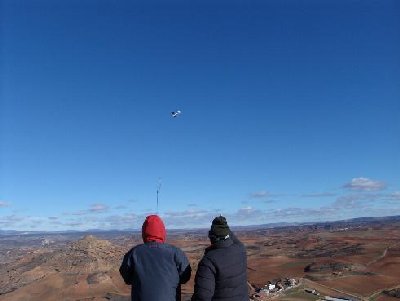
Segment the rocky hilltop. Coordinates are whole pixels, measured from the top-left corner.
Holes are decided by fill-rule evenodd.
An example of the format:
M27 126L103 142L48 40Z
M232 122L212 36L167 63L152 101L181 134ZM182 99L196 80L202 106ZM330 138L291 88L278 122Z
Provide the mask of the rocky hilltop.
M74 242L68 243L65 248L53 249L49 247L41 248L28 254L12 264L0 266L0 300L18 300L30 292L37 292L42 296L42 300L58 300L60 294L71 295L66 300L78 300L85 297L97 298L111 300L122 300L121 297L128 294L127 289L118 275L118 269L122 258L126 250L120 246L114 246L110 241L98 239L90 234L82 239ZM110 296L115 293L115 298Z
M81 240L71 243L66 250L60 250L54 253L53 256L48 259L44 258L47 263L59 271L72 272L84 272L88 273L99 272L99 271L104 272L114 269L119 266L122 257L124 253L123 250L112 245L109 241L97 239L93 235L88 235Z

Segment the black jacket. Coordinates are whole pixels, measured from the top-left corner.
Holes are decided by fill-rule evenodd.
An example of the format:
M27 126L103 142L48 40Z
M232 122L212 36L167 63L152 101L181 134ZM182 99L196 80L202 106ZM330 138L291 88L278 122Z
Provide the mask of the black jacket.
M247 282L247 260L245 246L231 233L229 238L223 241L219 241L207 248L203 257L199 263L195 278L195 282L194 293L192 297L192 301L218 300L231 301L240 301L249 300Z
M182 250L166 243L148 242L147 243L138 245L125 254L123 261L119 270L126 284L132 284L131 296L133 301L173 301L180 300L180 284L185 283L190 279L191 273L191 268L188 260Z

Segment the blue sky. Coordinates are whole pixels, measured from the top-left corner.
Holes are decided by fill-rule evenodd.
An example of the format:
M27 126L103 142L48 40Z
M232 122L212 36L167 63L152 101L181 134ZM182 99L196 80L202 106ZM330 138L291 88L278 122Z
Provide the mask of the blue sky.
M139 227L147 214L156 212L156 190L160 184L159 213L170 228L207 227L215 215L224 214L231 225L334 220L362 216L400 215L400 3L396 1L171 1L56 1L0 0L1 43L0 47L0 229L37 230L123 229ZM178 118L171 118L170 112L179 109L183 112Z

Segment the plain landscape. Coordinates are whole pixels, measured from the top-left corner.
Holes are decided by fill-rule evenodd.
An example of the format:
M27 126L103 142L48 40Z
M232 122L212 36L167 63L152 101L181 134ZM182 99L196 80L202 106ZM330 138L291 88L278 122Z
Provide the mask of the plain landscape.
M249 295L253 300L313 300L335 298L355 300L398 300L400 293L400 216L381 218L361 218L344 221L274 227L266 225L232 228L247 248ZM119 274L118 269L123 255L132 247L142 242L140 231L93 231L83 232L35 232L0 231L0 300L130 300L130 287L125 285ZM182 300L189 300L193 290L194 273L205 249L209 244L206 234L208 229L172 230L168 232L168 242L182 248L188 256L193 270L192 279L182 287ZM267 283L275 284L282 289L266 292ZM286 287L280 284L293 280L295 285Z

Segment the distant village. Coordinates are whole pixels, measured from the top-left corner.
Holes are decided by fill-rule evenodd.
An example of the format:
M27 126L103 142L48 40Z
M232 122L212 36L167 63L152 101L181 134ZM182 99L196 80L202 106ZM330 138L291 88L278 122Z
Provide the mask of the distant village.
M267 282L264 287L260 287L262 288L252 286L252 288L251 289L255 291L250 298L250 300L256 301L260 301L270 299L270 298L275 296L286 290L291 289L298 286L299 282L300 281L293 278L278 278Z
M278 278L267 282L262 288L252 286L252 288L255 292L251 295L250 300L255 301L260 301L269 300L274 298L291 289L298 287L301 283L301 279L289 278ZM304 292L310 294L317 296L321 296L318 300L333 301L349 301L353 299L351 299L344 297L340 297L322 296L317 290L309 288L304 288Z

